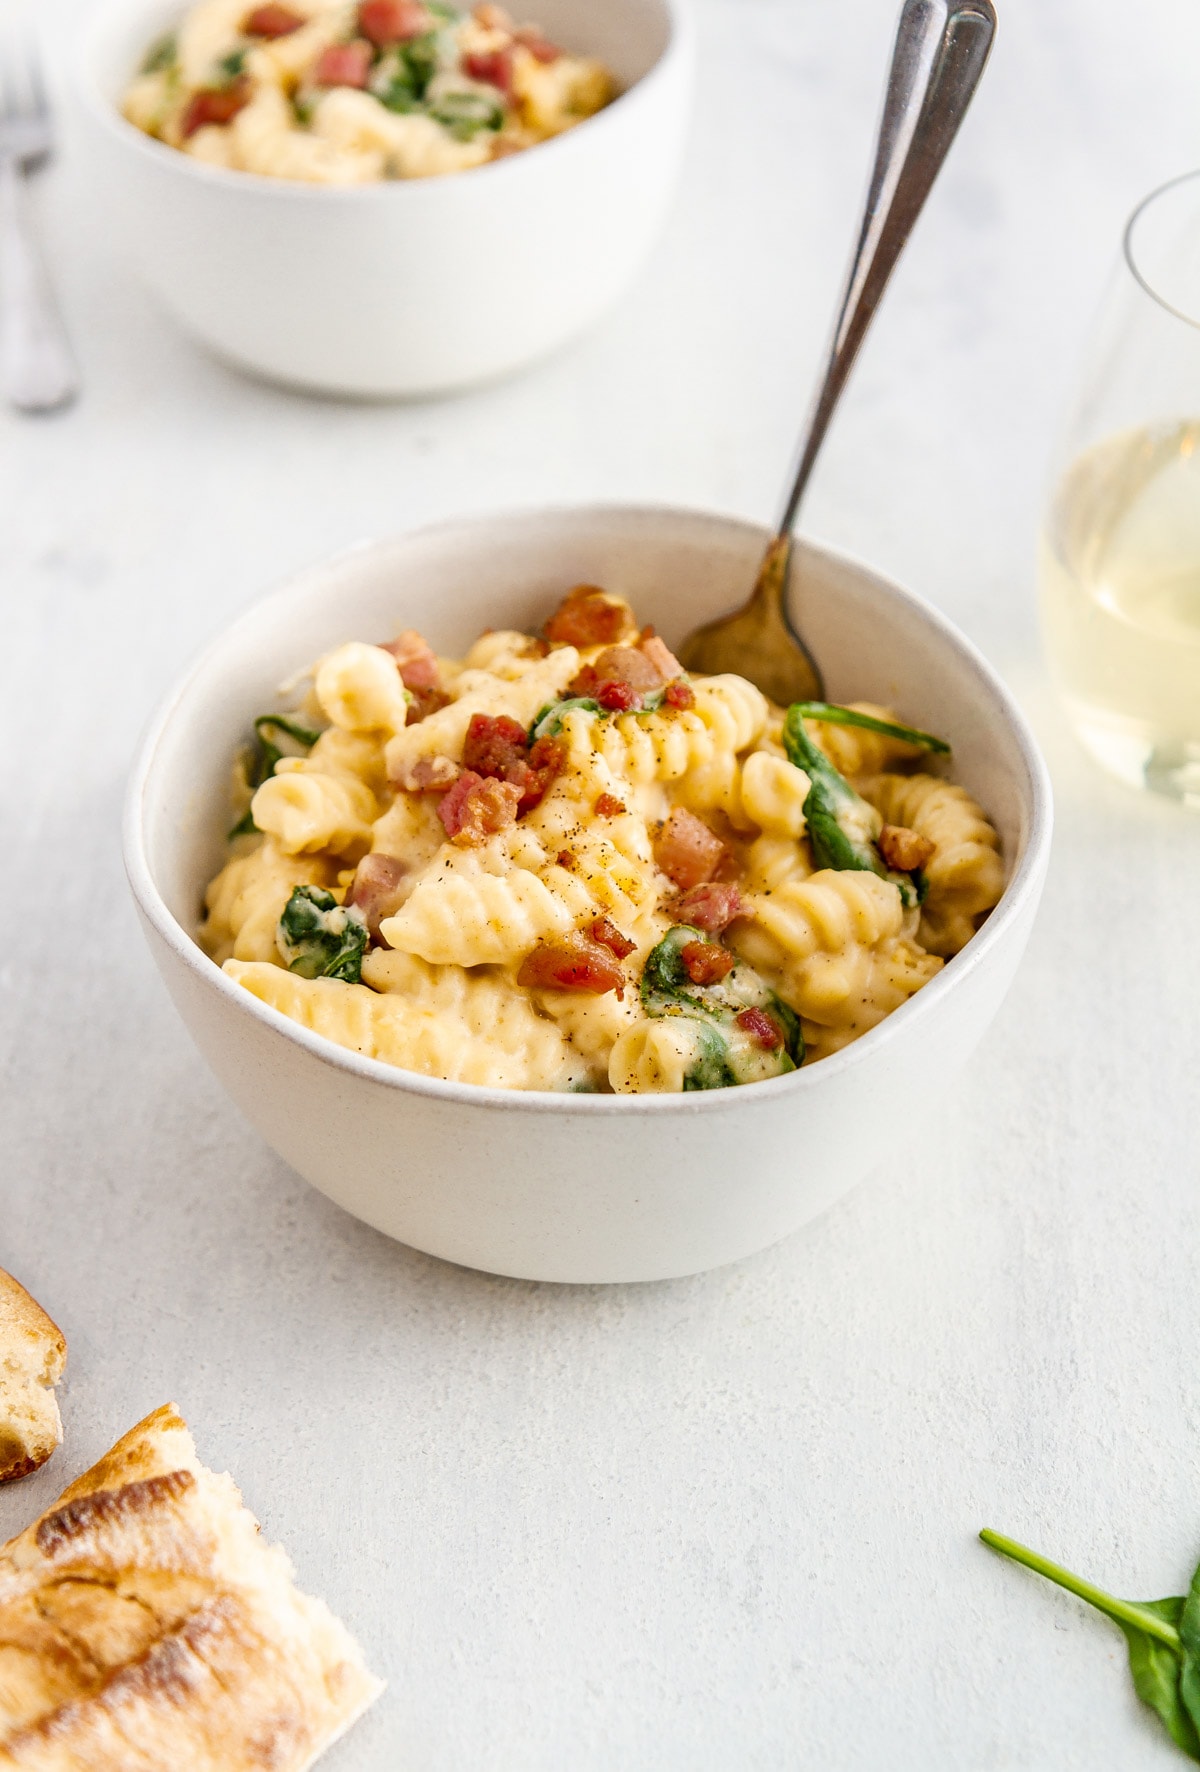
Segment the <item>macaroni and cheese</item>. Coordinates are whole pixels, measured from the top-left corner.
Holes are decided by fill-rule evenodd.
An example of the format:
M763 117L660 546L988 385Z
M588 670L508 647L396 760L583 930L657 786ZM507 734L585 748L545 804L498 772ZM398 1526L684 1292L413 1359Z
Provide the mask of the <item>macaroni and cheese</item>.
M208 887L201 942L232 980L293 1020L346 1048L430 1077L522 1090L665 1092L721 1087L775 1077L845 1047L905 1002L969 940L1005 887L998 835L979 806L930 762L949 747L869 704L775 706L739 676L688 677L659 636L639 627L627 603L593 586L576 586L538 635L486 632L460 662L438 657L414 630L380 645L351 640L318 661L301 705L257 720L255 747L240 759L231 857Z
M122 112L135 126L194 157L220 167L319 184L349 185L462 171L544 141L601 110L616 95L612 76L600 62L564 52L532 26L518 26L499 5L482 4L465 14L439 0L274 0L259 6L243 0L200 0L175 31L152 46L123 97Z

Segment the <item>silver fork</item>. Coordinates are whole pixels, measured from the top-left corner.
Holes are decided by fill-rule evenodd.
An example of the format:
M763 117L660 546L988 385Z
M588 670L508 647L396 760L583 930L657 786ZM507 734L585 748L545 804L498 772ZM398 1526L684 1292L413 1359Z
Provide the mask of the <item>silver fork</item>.
M77 395L79 383L74 360L47 276L35 246L26 209L24 179L48 160L53 146L52 120L35 49L27 37L15 56L6 55L0 74L0 381L11 404L24 412L43 412L62 407Z

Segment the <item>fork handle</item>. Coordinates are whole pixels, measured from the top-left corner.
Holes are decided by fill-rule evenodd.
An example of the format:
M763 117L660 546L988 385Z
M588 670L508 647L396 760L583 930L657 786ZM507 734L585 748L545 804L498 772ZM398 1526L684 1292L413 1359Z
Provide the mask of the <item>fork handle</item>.
M825 370L808 418L795 479L781 517L778 535L788 535L834 410L860 346L892 272L946 156L980 78L992 44L996 22L992 0L905 0L899 23L876 150L876 157L857 246L848 274Z
M48 412L69 403L78 392L78 376L69 343L31 234L24 201L22 170L11 156L0 157L0 382L10 403L22 412Z

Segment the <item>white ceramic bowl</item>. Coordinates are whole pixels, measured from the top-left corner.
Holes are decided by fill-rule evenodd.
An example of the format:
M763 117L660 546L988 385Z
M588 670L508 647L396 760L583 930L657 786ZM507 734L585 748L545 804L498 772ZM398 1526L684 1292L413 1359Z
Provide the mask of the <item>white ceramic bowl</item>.
M187 0L112 0L85 45L80 82L97 203L104 205L131 248L147 283L176 318L224 358L265 376L321 391L362 396L413 396L459 388L504 374L554 350L593 323L628 286L661 229L681 161L691 84L692 46L684 0L539 0L532 10L547 34L574 50L601 55L626 90L608 109L545 145L465 173L350 188L325 188L209 167L144 135L120 116L117 100L149 44L186 9Z
M230 766L255 714L275 704L278 683L339 641L417 626L442 650L458 654L488 625L537 626L569 585L584 579L622 592L671 642L742 595L752 580L766 534L748 523L682 511L588 508L458 521L356 551L306 573L251 609L208 650L156 717L132 773L124 827L128 873L151 947L175 1003L209 1063L249 1120L293 1167L346 1209L399 1240L461 1264L521 1277L578 1282L645 1280L701 1271L774 1243L822 1210L902 1141L948 1089L999 1006L1022 954L1041 892L1049 848L1052 803L1045 768L1023 718L988 665L943 617L877 573L811 543L799 548L803 625L826 671L831 696L895 703L911 721L952 741L955 774L988 809L1001 831L1010 878L1003 900L968 947L906 1005L844 1051L778 1080L708 1093L634 1097L505 1092L423 1078L353 1054L301 1028L230 981L193 941L204 884L222 862Z

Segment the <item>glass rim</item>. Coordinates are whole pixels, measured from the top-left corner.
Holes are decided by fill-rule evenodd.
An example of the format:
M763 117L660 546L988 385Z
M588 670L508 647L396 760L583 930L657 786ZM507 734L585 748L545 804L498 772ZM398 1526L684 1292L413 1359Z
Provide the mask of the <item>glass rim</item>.
M1123 256L1129 271L1143 291L1162 309L1195 329L1200 330L1200 314L1189 312L1176 306L1157 289L1140 267L1134 251L1133 240L1134 231L1142 217L1159 199L1178 187L1200 179L1200 168L1170 178L1152 190L1139 202L1130 215L1123 232Z

